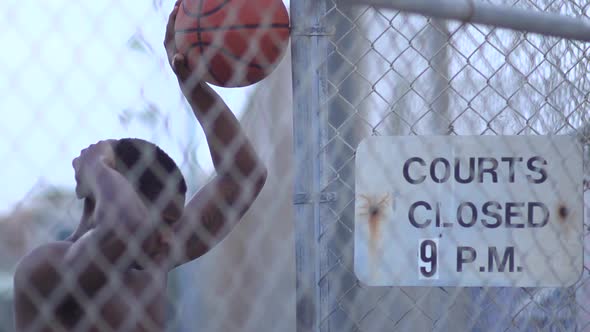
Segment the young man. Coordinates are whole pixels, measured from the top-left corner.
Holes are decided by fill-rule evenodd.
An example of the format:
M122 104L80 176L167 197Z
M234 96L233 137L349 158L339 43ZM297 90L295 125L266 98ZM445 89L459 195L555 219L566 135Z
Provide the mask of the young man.
M163 331L165 327L167 303L165 296L167 272L177 266L200 257L225 236L249 208L263 187L267 171L258 158L235 117L217 94L204 82L199 81L195 70L189 68L183 55L177 53L174 41L174 23L179 5L179 0L170 15L164 43L172 69L177 76L181 88L205 132L216 171L216 177L203 188L184 206L186 184L174 162L161 150L151 143L136 139L110 140L98 142L84 150L73 162L75 172L77 197L84 199L84 212L77 230L65 241L49 243L34 250L19 263L14 279L15 291L15 315L17 331Z

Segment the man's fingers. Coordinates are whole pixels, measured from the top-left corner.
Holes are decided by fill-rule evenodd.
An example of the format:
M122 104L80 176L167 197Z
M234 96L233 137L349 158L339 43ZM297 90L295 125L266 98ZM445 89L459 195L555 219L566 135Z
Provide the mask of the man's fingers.
M178 12L179 6L179 4L177 3L169 15L167 27L167 30L173 30L174 25L176 17Z
M174 35L174 26L179 6L180 5L176 4L175 5L173 9L169 15L168 21L166 27L166 36L167 38Z
M181 54L175 54L173 57L172 62L172 66L175 73L182 79L184 79L188 77L189 73L188 67L186 62L186 58Z
M116 139L108 139L104 141L110 145L110 146L114 147L114 145L119 141Z
M185 59L183 55L178 53L174 55L172 59L172 66L175 72L177 73L185 67Z
M171 66L176 75L181 79L185 79L189 76L190 72L187 65L186 58L181 54L177 53L177 51L174 38L175 38L175 27L174 27L176 18L179 8L182 3L182 0L176 0L174 7L170 14L166 29L164 44Z
M175 35L174 27L177 11L178 13L178 3L177 5L176 3L174 8L170 14L168 22L166 26L166 30L165 34L164 45L168 53L175 53L176 51L175 43L174 39ZM169 59L172 54L169 54Z
M185 62L185 58L183 54L178 53L173 56L173 65L182 64Z

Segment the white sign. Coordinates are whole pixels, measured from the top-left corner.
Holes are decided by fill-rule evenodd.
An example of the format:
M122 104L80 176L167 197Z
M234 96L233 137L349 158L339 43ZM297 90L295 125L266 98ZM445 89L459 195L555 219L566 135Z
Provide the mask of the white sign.
M355 272L360 281L370 286L488 286L555 287L573 285L581 275L583 267L583 174L582 147L573 136L439 136L435 137L414 136L410 137L370 137L358 146L356 158L355 243Z

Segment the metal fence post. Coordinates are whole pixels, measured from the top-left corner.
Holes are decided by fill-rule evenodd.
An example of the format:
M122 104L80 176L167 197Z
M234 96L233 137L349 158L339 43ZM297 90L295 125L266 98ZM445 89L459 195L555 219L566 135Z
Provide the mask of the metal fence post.
M320 252L319 248L320 194L323 171L323 165L320 150L325 132L324 128L326 112L322 111L321 104L327 92L327 78L326 67L321 65L326 58L328 41L325 29L320 25L320 20L326 11L325 0L301 0L291 2L292 36L292 53L294 108L293 113L294 139L294 193L296 268L296 312L297 331L319 331L320 296L319 276Z

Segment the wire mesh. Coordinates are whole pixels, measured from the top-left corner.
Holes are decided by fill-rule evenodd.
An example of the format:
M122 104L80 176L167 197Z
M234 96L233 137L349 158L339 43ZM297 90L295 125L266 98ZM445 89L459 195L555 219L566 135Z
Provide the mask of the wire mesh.
M290 155L276 156L276 149L289 150L290 112L273 112L279 108L291 109L287 48L290 26L286 5L280 0L242 1L143 1L78 3L28 0L3 2L0 11L3 32L0 41L5 47L0 59L1 158L6 161L2 167L0 219L0 331L255 331L294 328L294 310L289 310L296 289L289 282L293 277L290 211L291 196L289 190L271 190L290 181L290 172L281 170ZM268 314L285 316L282 321L262 320ZM281 224L274 222L281 216L286 220Z
M257 87L248 101L242 89L217 90L234 111L246 108L242 123L247 136L230 137L214 129L225 109L217 98L213 107L188 105L170 68L162 42L171 1L143 1L75 3L8 0L3 4L0 16L5 25L0 40L8 51L0 53L0 111L5 120L0 125L0 153L4 159L1 197L9 211L0 223L1 331L14 331L13 315L29 330L171 331L273 331L300 330L341 331L573 331L589 329L588 268L576 284L566 288L369 287L360 282L354 272L355 164L359 142L370 136L407 135L574 135L582 142L588 160L590 129L588 109L588 47L586 43L363 7L351 7L332 0L307 0L295 3L293 64L294 104L291 108L290 68L283 66ZM101 223L83 216L83 205L76 199L70 160L97 140L116 137L142 137L161 146L179 166L188 185L186 199L198 195L188 208L189 229L163 226L161 213L176 196L178 186L160 163L151 172L170 189L147 205L123 186L107 195L111 201L100 218L133 221ZM254 34L255 42L241 44L239 57L220 50L238 69L235 76L211 74L214 53L209 43L227 43L228 29L243 28L250 37L254 26L240 17L236 0L209 8L213 14L227 6L235 9L221 21L226 30L184 27L186 33L213 34L212 40L192 40L202 53L197 74L230 85L242 85L247 73L269 66L267 57L257 58L259 43L277 43L279 38ZM501 2L519 8L562 14L587 19L589 4L573 0ZM154 265L154 245L169 238L172 259L193 258L215 244L216 248L194 262L170 272L170 261ZM124 180L139 178L158 153L148 148L143 161ZM241 169L236 165L252 156L242 148L250 141L261 162ZM264 164L268 170L265 187L260 187ZM190 99L194 84L184 84L184 92ZM242 219L230 234L231 225L219 225L215 219L235 224ZM264 22L273 29L285 27L273 20ZM256 8L263 21L270 8ZM127 169L119 163L114 168L122 174ZM590 188L590 174L580 181ZM15 299L22 305L13 310Z
M312 119L321 122L303 132L320 140L315 148L301 147L301 151L317 151L312 163L300 158L298 166L307 165L318 178L315 185L301 188L321 192L314 204L317 212L302 212L296 222L309 225L296 230L299 246L315 243L314 249L298 248L298 328L303 331L580 331L588 328L587 292L588 270L585 264L580 280L570 287L560 288L476 287L370 287L360 281L355 273L355 246L368 246L353 239L360 226L355 221L355 204L359 194L355 191L357 148L364 139L371 136L486 135L573 135L584 145L584 160L588 162L588 47L587 43L478 25L435 19L388 10L328 0L293 7L310 16L305 22L294 21L301 45L307 45L303 38L318 38L313 50L300 56L318 60L294 59L294 71L302 70L311 64L320 64L306 75L316 74L299 87L307 92L300 95L316 100L311 110L321 114ZM560 1L494 1L490 3L587 19L588 3L564 0ZM388 155L382 159L384 169L397 155ZM380 262L389 270L405 270L406 266L387 266L387 262ZM587 172L583 179L568 179L587 186ZM296 97L294 105L306 105L310 102ZM387 240L401 240L404 234L392 234ZM586 243L587 224L585 220L583 234ZM561 197L572 201L580 197ZM588 212L588 195L584 209Z

